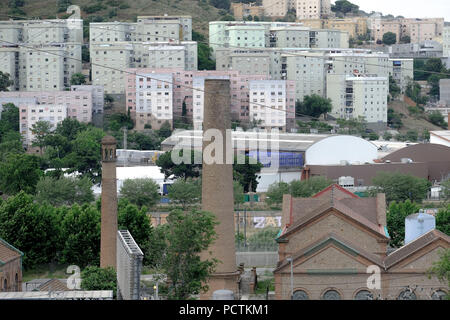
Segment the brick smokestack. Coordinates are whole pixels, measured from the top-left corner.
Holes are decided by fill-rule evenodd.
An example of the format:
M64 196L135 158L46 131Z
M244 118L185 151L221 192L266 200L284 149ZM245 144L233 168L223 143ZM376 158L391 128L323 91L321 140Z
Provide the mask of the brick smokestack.
M214 213L219 223L216 227L217 239L210 247L207 252L202 253L202 258L215 258L219 260L215 273L208 281L209 291L202 295L200 299L210 299L213 292L220 289L225 289L233 291L236 297L238 293L238 281L239 273L237 272L235 246L234 204L233 187L233 171L232 164L226 164L226 148L227 143L231 143L231 138L227 141L226 129L231 129L230 80L224 80L206 79L204 88L205 92L204 107L203 132L211 129L215 129L221 132L223 139L223 158L222 164L205 164L205 153L204 151L202 170L202 209ZM203 141L203 150L209 145L213 141ZM208 252L212 253L211 257Z
M103 268L110 266L116 269L116 236L118 227L117 216L117 197L116 174L116 141L114 137L110 136L107 136L102 139L102 181L101 204L101 242L100 263L100 267Z

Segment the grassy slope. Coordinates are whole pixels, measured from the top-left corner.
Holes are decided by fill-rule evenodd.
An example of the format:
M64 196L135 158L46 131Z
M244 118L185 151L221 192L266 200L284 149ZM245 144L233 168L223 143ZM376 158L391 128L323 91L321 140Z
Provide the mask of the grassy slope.
M205 35L208 34L208 22L220 19L219 10L214 7L204 3L200 0L123 0L123 2L131 6L127 9L117 9L118 16L111 18L107 18L107 21L133 21L136 16L141 15L161 15L165 14L172 15L190 15L193 19L193 29ZM25 6L20 8L26 13L28 18L34 17L38 17L42 19L54 18L57 13L57 0L25 0ZM99 1L108 7L104 10L89 14L82 12L82 19L90 15L108 17L108 12L115 7L108 5L107 0ZM72 0L72 3L81 6L96 4L98 0ZM0 14L8 14L8 0L0 0ZM9 20L4 16L0 16L0 20ZM63 15L65 13L60 13L59 16Z
M401 101L394 101L388 105L393 108L395 112L405 115L402 117L403 127L399 131L405 134L409 129L414 129L421 133L423 129L427 129L428 131L439 130L443 129L431 123L425 119L424 114L416 117L410 114L408 110L408 105Z

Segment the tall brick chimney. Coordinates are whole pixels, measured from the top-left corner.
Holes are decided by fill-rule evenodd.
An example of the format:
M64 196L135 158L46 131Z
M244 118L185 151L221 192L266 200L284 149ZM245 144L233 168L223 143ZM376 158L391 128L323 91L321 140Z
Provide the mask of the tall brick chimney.
M102 176L101 209L101 240L100 263L100 267L103 268L110 266L116 269L116 236L118 227L117 216L117 197L116 174L116 139L111 136L106 136L101 140L102 148Z
M209 291L201 295L201 299L210 299L214 291L222 289L230 290L234 292L236 298L238 294L238 288L239 272L237 271L235 245L234 205L233 186L233 171L232 164L226 164L226 146L231 144L231 136L227 140L226 129L231 129L230 81L226 80L206 79L204 89L205 93L204 106L203 133L209 129L215 129L221 132L223 139L223 164L214 163L210 164L205 163L205 157L203 157L202 176L202 209L214 213L219 223L216 227L217 239L210 247L207 251L202 253L202 258L215 258L220 261L215 272L208 281ZM203 141L203 151L212 142L208 141ZM208 253L211 252L212 256Z

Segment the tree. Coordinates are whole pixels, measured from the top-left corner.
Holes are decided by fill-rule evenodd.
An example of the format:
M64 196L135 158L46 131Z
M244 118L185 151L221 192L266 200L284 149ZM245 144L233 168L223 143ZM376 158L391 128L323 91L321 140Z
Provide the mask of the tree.
M70 84L73 85L82 85L86 83L86 80L85 76L81 73L75 73L71 75Z
M390 238L390 245L396 247L400 247L404 244L405 232L405 218L410 215L418 212L420 208L417 204L414 203L409 200L402 202L398 202L394 201L390 204L388 209L386 218L387 226Z
M22 143L22 137L20 133L15 131L8 131L0 140L0 162L5 160L8 154L17 154L24 153L24 149Z
M335 1L334 5L331 5L331 11L336 12L338 12L344 14L344 15L350 12L355 13L357 13L360 7L346 0L338 0L336 1Z
M390 108L388 108L388 125L392 128L396 129L400 129L403 125L403 123L401 119L402 115L403 114L396 113L394 109Z
M310 197L329 186L334 182L324 177L318 176L320 177L313 177L309 179L305 180L296 180L292 181L290 185L291 189L291 195L294 197Z
M441 208L436 215L436 229L437 229L446 234L450 236L450 205L449 205L445 208Z
M17 195L8 198L6 201L0 202L0 238L4 239L10 244L24 252L23 265L27 270L37 265L51 262L55 259L59 248L59 229L57 219L57 215L54 208L50 206L41 206L33 202L33 197L20 191Z
M233 185L234 203L235 205L244 203L244 187L237 181L233 181Z
M1 70L0 73L0 91L9 91L8 88L9 87L13 85L15 83L11 80L10 79L10 75L7 73L3 73Z
M392 45L396 43L397 41L397 37L395 33L391 32L388 32L384 34L383 33L383 37L382 42L386 45Z
M33 124L31 130L34 136L34 138L32 142L32 146L39 147L41 155L42 155L42 150L46 145L46 139L49 135L51 133L52 125L49 121L43 121L40 120Z
M190 151L184 150L174 150L163 153L156 162L156 165L160 167L162 172L164 173L166 179L173 175L175 179L180 178L185 179L190 178L194 178L199 176L201 168L201 164L195 164L195 158L201 159L201 155L196 155L195 151L191 150ZM184 158L184 152L190 152L190 164L184 162L180 164L175 164L172 160L172 152L177 152L180 159ZM189 156L186 157L189 158Z
M158 136L153 132L134 132L128 135L128 140L129 144L133 149L142 150L156 150L160 148L160 141Z
M16 154L12 153L7 155L4 161L0 162L0 191L1 191L9 195L13 195L21 191L25 191L27 193L34 193L36 185L43 173L40 169L40 162L37 156L25 154Z
M1 141L3 135L10 131L20 132L19 131L19 121L20 117L19 114L19 110L14 104L8 103L3 105L3 109L1 113L0 120L0 139Z
M442 196L445 201L449 201L450 199L450 178L447 179L441 182L442 192Z
M431 184L427 179L419 178L411 175L407 175L396 172L379 172L372 180L373 189L371 190L371 194L382 193L386 193L386 201L389 203L393 201L401 202L409 199L414 202L421 202L426 197Z
M160 138L165 139L171 136L172 132L172 128L169 122L167 121L165 121L161 126L159 130L157 131Z
M283 196L285 194L290 194L291 192L290 186L288 183L284 182L280 182L278 183L274 183L270 185L266 194L266 197L265 202L270 205L278 205L282 204Z
M208 259L202 260L200 254L206 251L217 237L214 229L217 224L214 214L204 211L193 210L186 213L181 210L174 210L167 216L167 224L157 227L165 230L158 235L164 236L165 248L161 263L161 268L170 280L168 284L168 299L184 300L190 298L191 295L207 291L208 287L205 283L211 274L213 273L218 262L216 259Z
M140 210L137 206L130 203L125 199L120 199L118 206L118 222L119 230L128 230L144 254L144 265L153 266L156 264L156 260L155 254L151 249L151 242L154 236L154 231L149 218L147 215L147 208L143 206Z
M391 75L389 77L389 92L392 98L394 98L394 99L400 94L401 90L400 88L395 81Z
M411 142L417 142L418 138L418 132L416 130L412 129L410 130L408 130L406 134L406 139Z
M140 208L143 206L152 207L158 202L160 197L159 192L159 186L153 179L149 178L141 178L139 179L128 179L124 180L123 184L120 189L120 195L131 203L136 205Z
M402 37L401 36L400 42L405 43L403 44L407 44L411 42L411 40L410 36L406 35Z
M81 289L86 290L113 290L113 297L116 297L117 291L117 277L116 272L113 267L102 268L95 266L89 266L82 271L81 276L82 280L81 285Z
M92 189L92 182L87 178L70 178L62 177L58 178L48 177L41 177L36 186L36 194L35 199L38 203L42 203L46 202L54 206L68 205L88 203L94 201L94 197Z
M101 176L101 140L105 134L102 130L94 127L88 127L87 129L78 133L71 144L71 151L64 159L65 164L70 168L69 173L76 171L82 175L88 177L94 183L100 182Z
M210 0L210 4L215 7L219 9L224 9L229 10L230 8L230 0Z
M234 160L233 171L233 179L238 182L243 186L244 192L255 192L257 188L258 184L258 174L261 170L263 166L260 162L255 163L251 163L250 157L246 156L238 155L240 156L235 156Z
M332 111L332 103L331 99L322 97L315 94L309 96L305 96L303 102L297 101L296 104L296 115L306 115L317 118L321 115Z
M82 207L76 204L69 208L65 207L61 209L64 213L61 223L61 234L63 241L63 246L61 260L62 263L71 264L75 264L81 267L99 264L100 242L100 223L101 215L96 206L85 204Z
M201 180L199 179L195 180L191 179L179 179L170 186L169 189L168 196L172 202L176 205L181 205L182 209L186 210L190 207L201 202L202 188Z
M441 256L439 260L433 263L433 267L429 269L430 276L435 275L439 280L443 282L447 282L447 286L450 286L450 249L445 249L445 251L441 252ZM446 299L450 300L450 294L447 294Z
M391 133L386 131L383 135L383 140L388 141L390 141L393 137Z

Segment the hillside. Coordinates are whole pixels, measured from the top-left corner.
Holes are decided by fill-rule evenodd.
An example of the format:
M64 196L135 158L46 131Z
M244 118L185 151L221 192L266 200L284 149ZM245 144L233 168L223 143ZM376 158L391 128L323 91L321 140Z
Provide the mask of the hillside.
M138 15L190 15L193 19L193 29L205 35L208 35L208 25L209 21L220 20L220 10L210 5L208 0L134 0L132 1L124 0L24 0L0 0L0 20L9 20L7 15L16 16L22 16L29 19L33 17L44 19L49 19L57 17L64 17L68 2L80 6L82 10L82 18L86 20L89 17L102 17L104 21L134 21ZM16 8L12 8L12 3L17 3ZM24 6L20 6L22 1ZM58 9L61 4L60 11Z
M413 114L408 108L408 104L402 101L394 101L389 103L389 107L395 110L395 112L400 114L403 125L403 127L399 129L399 132L405 133L409 130L416 130L421 133L424 128L429 131L438 130L443 130L440 127L433 124L427 120L425 114L421 113Z

